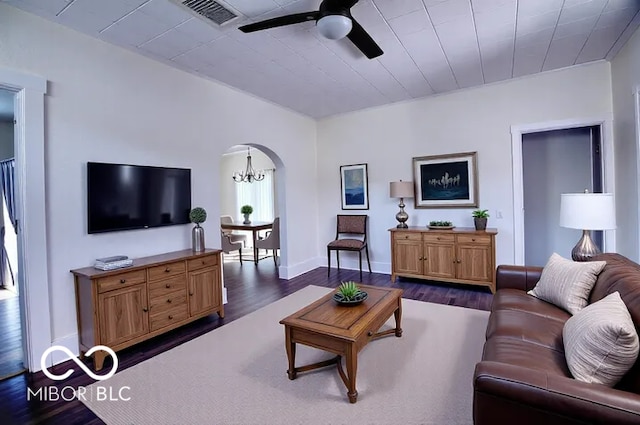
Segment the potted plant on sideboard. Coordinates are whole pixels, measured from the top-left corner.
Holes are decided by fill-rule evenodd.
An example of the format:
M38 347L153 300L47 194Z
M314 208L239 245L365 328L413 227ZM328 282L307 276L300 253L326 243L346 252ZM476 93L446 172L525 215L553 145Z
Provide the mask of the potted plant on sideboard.
M207 214L204 208L200 207L194 207L190 212L189 217L191 222L197 225L192 229L192 250L195 252L201 252L205 250L204 230L199 224L206 222Z
M472 212L472 217L473 215L474 221L475 229L481 231L482 231L486 230L487 222L488 217L490 216L487 209L481 210L482 209L477 209Z
M243 224L249 224L251 223L250 219L250 215L253 211L253 209L251 205L243 205L240 212L244 215L244 219Z

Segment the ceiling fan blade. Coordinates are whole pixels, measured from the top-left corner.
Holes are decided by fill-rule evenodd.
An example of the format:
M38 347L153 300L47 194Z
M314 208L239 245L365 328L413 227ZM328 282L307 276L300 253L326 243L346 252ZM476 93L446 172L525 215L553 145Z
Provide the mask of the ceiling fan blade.
M370 59L377 57L383 54L382 49L378 45L357 21L352 18L352 29L346 37Z
M273 18L239 27L238 29L246 33L277 27L300 23L308 21L313 21L317 20L319 14L318 10L309 12L294 14Z

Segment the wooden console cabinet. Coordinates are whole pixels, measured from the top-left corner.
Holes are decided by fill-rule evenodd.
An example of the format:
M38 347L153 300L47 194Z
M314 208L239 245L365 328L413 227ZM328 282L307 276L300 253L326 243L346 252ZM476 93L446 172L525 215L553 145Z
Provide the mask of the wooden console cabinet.
M495 293L495 241L496 229L488 229L484 231L477 231L473 228L456 228L449 230L432 230L422 227L410 227L405 229L395 228L389 229L391 236L392 270L391 281L395 282L397 276L475 285L488 286Z
M80 349L82 355L94 345L104 345L117 351L168 331L192 321L216 312L223 319L224 313L222 298L221 251L209 249L201 253L186 250L136 259L131 267L108 271L103 271L90 267L72 270L74 276ZM100 351L93 354L95 369L101 370L107 353Z

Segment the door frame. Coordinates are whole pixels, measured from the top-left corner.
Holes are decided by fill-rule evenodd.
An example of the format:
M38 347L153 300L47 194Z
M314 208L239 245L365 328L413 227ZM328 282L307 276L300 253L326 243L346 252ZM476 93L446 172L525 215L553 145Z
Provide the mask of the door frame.
M609 193L614 193L615 200L615 185L612 122L612 118L577 118L572 119L511 126L512 144L513 216L514 265L524 265L525 252L524 235L524 198L522 144L524 134L556 130L561 130L585 127L600 126L602 151L603 191ZM615 252L615 230L604 231L604 251Z
M15 137L14 154L15 160L16 202L18 225L18 283L24 352L23 361L26 369L32 372L40 370L40 358L43 352L51 346L52 341L49 282L48 274L47 233L45 198L44 96L47 91L47 80L39 76L0 67L0 88L10 90L16 93L15 108Z

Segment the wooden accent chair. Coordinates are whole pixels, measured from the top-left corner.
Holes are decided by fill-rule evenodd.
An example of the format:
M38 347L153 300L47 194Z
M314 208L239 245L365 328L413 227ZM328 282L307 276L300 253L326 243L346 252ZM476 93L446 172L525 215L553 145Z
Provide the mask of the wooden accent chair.
M368 215L337 215L336 239L327 245L328 269L328 276L330 275L331 265L331 251L336 251L337 267L340 270L339 257L339 251L357 251L359 256L360 274L360 280L362 280L362 250L365 250L366 254L369 271L371 274L371 270L367 242L367 227Z
M243 242L239 240L234 242L231 238L230 235L226 234L221 230L221 248L223 252L228 254L235 250L239 250L239 257L240 263L242 266L242 254Z
M256 248L265 250L272 249L273 253L274 265L275 263L277 267L277 250L280 249L280 221L279 217L276 217L273 222L272 229L267 231L263 239L259 239L255 241Z

